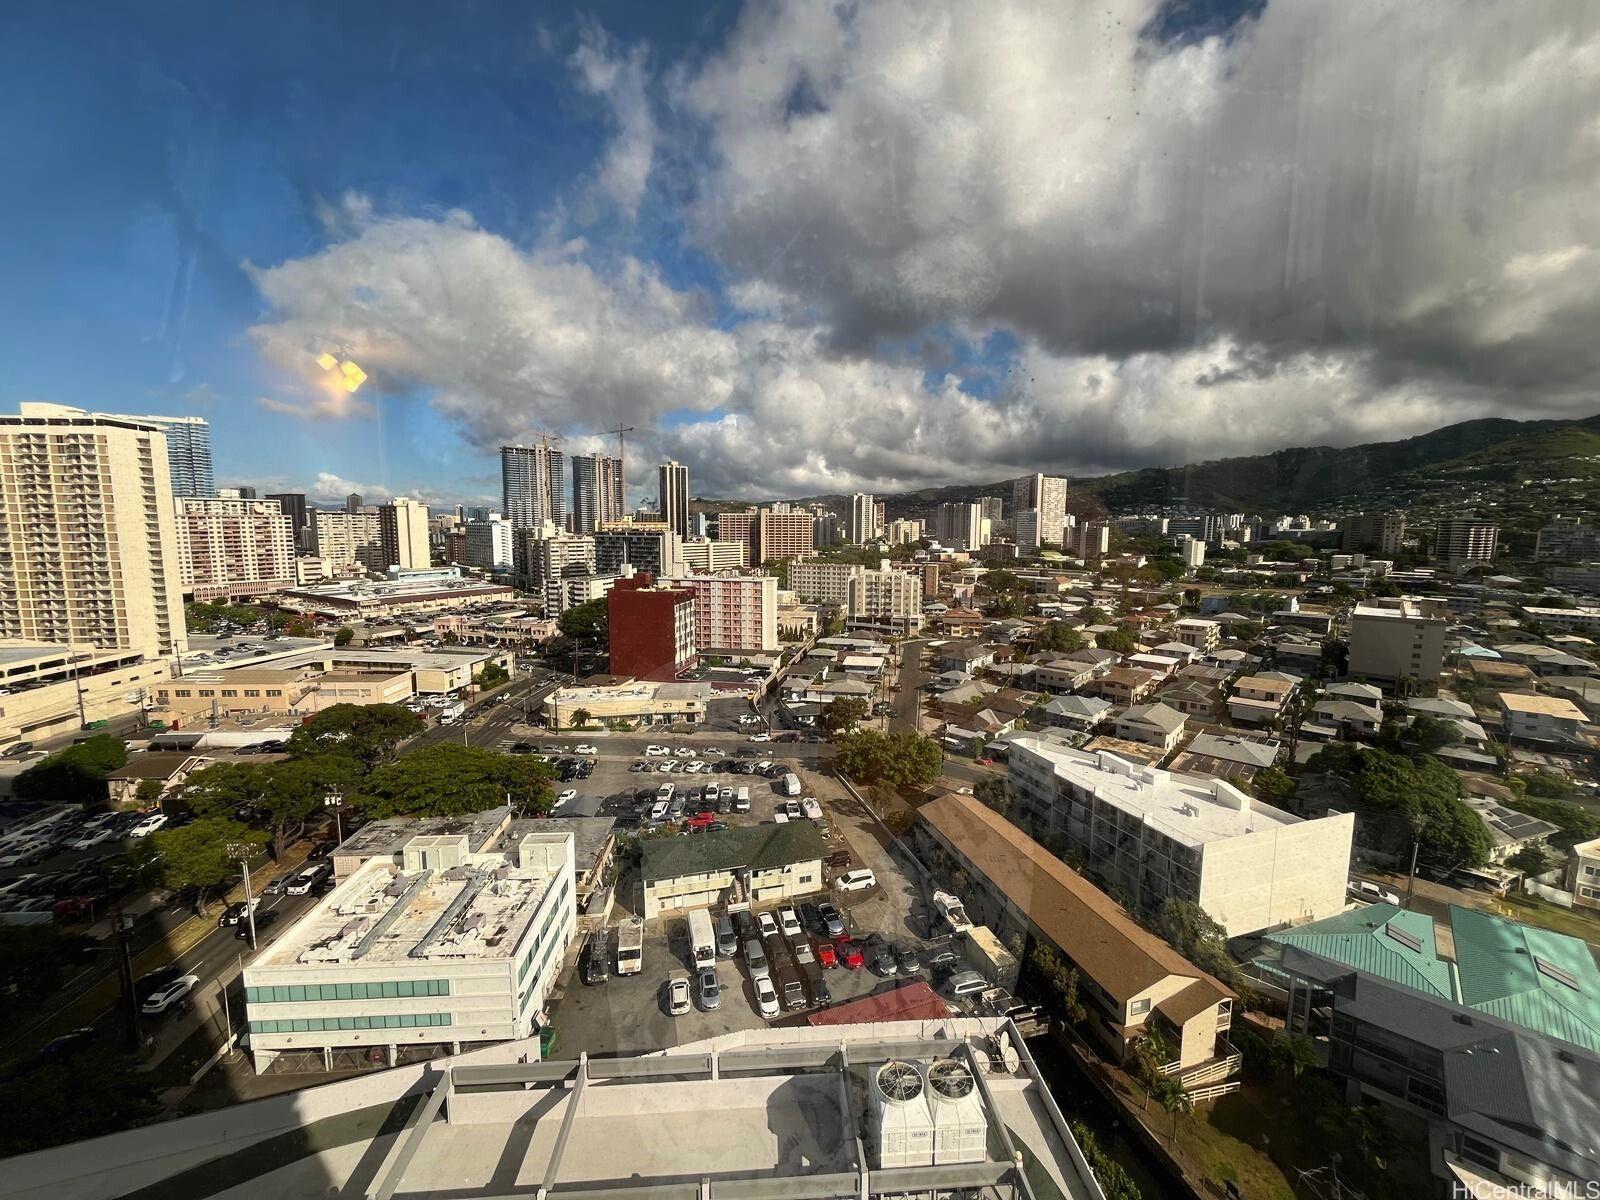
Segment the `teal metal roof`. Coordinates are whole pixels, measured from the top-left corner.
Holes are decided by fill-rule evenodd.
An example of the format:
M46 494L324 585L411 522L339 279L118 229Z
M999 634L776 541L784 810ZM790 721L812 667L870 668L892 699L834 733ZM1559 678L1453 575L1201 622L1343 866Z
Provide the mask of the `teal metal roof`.
M1450 963L1437 955L1433 920L1424 914L1403 910L1391 904L1374 904L1354 909L1323 920L1266 935L1266 940L1281 946L1292 946L1378 977L1443 999L1459 999Z
M1450 913L1463 1004L1523 1027L1600 1052L1600 971L1586 941L1507 919L1474 909L1452 906Z

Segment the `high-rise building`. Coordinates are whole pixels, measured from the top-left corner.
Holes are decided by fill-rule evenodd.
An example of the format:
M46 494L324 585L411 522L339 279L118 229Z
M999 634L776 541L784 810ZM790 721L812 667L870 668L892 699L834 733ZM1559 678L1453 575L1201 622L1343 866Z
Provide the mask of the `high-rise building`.
M154 660L187 648L167 439L161 429L138 418L101 414L53 404L24 403L19 414L0 419L0 637L35 642L68 643L137 651Z
M1193 572L1203 565L1205 561L1206 549L1205 543L1188 535L1181 535L1176 541L1176 547L1179 557L1183 563L1186 571Z
M623 485L620 460L598 453L576 456L571 459L572 531L577 534L591 533L603 525L620 520L623 515Z
M702 511L691 514L689 520L689 536L697 538L708 538L710 534L710 517L708 513Z
M687 467L673 460L660 465L658 470L659 480L659 506L662 520L681 537L688 536L688 504L689 496Z
M607 594L607 610L611 674L649 680L671 680L695 665L698 656L695 638L694 591L675 586L656 585L650 572L641 572L630 578L618 579Z
M397 497L390 502L378 507L379 537L384 567L396 566L405 569L428 568L431 564L427 505L402 497Z
M1064 478L1036 474L1021 476L1013 482L1012 510L1016 511L1033 508L1038 510L1041 542L1058 545L1064 544L1062 531L1066 523L1067 482Z
M978 502L984 519L989 520L992 525L998 525L1003 521L1003 498L995 496L979 497Z
M1380 599L1353 607L1348 626L1348 675L1362 681L1412 688L1437 682L1442 673L1448 613L1440 602L1410 597Z
M873 570L864 570L847 581L847 623L854 627L868 626L897 634L912 634L922 625L922 581L920 575L888 568Z
M530 447L507 445L501 447L503 516L517 529L535 527L546 521L554 522L559 529L566 525L565 488L565 461L562 452L546 444Z
M276 500L181 497L175 500L177 544L180 580L183 591L201 601L260 595L295 586L295 540L292 522Z
M847 516L846 541L854 545L863 545L873 540L878 535L877 508L875 499L871 494L857 493L851 496L849 512Z
M717 539L723 541L738 541L750 545L752 541L752 532L758 511L752 507L746 510L724 512L717 514Z
M682 543L681 552L686 571L708 574L744 568L749 562L749 546L743 542L692 538Z
M1216 514L1205 514L1196 516L1171 517L1167 523L1167 534L1174 537L1186 534L1204 542L1214 544L1220 541L1222 526Z
M352 514L359 513L364 510L363 497L358 493L349 493L346 499L345 511Z
M240 485L235 490L237 494L237 498L248 500L254 500L259 499L256 487L248 485Z
M377 513L364 511L358 507L355 511L313 511L312 516L311 550L315 556L328 560L336 566L358 564L380 572L384 566Z
M815 535L814 531L815 517L807 511L780 511L764 508L759 511L752 528L750 561L756 564L772 562L781 559L803 557L814 552Z
M513 566L519 585L538 592L552 579L559 579L568 567L578 565L587 573L594 572L595 546L593 537L551 533L546 536L536 536L537 530L515 530L513 534Z
M310 530L310 520L306 494L302 493L279 493L266 495L266 500L278 502L281 510L290 520L291 526L298 544L304 544Z
M511 524L496 513L485 520L468 522L462 529L464 560L467 565L492 572L511 571L514 562L512 530Z
M700 654L772 652L779 649L777 629L777 580L775 576L743 574L688 574L665 582L693 593L695 645Z
M803 601L832 604L842 607L848 604L850 580L864 572L866 568L860 564L805 562L796 562L789 564L787 575L788 589Z
M212 458L210 427L207 419L190 416L155 416L145 415L126 418L157 427L166 434L168 463L174 497L212 497L216 495Z
M683 573L682 542L678 534L670 529L643 530L614 528L597 532L594 536L596 572L602 574L618 574L625 564L659 577L669 577Z
M1433 553L1435 560L1453 566L1493 562L1497 549L1498 529L1495 525L1468 518L1449 518L1436 523Z
M1033 508L1013 510L1012 523L1014 541L1018 547L1037 549L1042 543L1039 510Z
M1600 560L1600 527L1587 522L1582 518L1557 514L1537 532L1535 559L1541 561L1587 562Z
M984 545L981 507L975 502L952 502L939 505L935 512L935 535L942 544L953 549L968 551L976 551Z
M837 514L823 510L816 514L813 530L813 544L815 549L826 549L838 544L841 538L840 522Z
M1089 520L1080 523L1074 528L1072 540L1072 552L1075 557L1087 561L1103 558L1109 551L1110 522Z
M1361 551L1373 551L1391 558L1398 554L1403 545L1406 531L1406 513L1401 510L1382 510L1353 514L1340 521L1341 549L1348 552Z

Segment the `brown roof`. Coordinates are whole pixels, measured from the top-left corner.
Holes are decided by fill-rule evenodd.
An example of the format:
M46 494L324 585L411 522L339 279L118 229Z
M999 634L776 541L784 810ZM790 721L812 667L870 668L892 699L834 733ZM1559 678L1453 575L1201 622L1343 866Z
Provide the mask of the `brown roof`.
M1215 1007L1219 1000L1226 997L1210 984L1215 982L1202 979L1196 981L1179 992L1160 1001L1156 1006L1157 1011L1179 1028L1192 1018Z
M1189 962L1158 937L1139 926L1122 908L1010 822L969 796L950 793L920 808L920 816L1030 919L1035 926L1097 984L1119 1002L1124 1002L1171 975L1190 977L1213 994L1211 1004L1232 994L1225 986Z
M156 751L140 753L129 757L124 766L108 773L107 780L142 780L147 779L166 780L182 767L196 758L192 753L177 751Z

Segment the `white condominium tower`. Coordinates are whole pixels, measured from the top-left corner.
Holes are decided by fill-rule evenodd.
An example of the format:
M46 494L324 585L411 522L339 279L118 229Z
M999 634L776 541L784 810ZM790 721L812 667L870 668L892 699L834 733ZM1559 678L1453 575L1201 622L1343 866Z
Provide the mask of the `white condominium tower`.
M559 528L565 527L565 466L562 452L546 444L531 447L501 446L503 498L502 512L515 528L538 527L543 521L551 521Z
M186 648L173 499L165 433L137 418L100 414L52 404L24 403L18 416L0 416L0 637L37 642L74 643L139 651L154 659Z
M688 536L688 476L687 467L673 460L659 466L659 492L661 520L682 538Z

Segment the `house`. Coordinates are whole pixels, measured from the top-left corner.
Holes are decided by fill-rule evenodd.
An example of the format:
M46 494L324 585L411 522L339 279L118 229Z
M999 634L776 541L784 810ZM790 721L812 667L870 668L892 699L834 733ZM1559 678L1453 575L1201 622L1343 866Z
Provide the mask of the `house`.
M996 660L996 647L978 640L957 640L944 643L936 649L936 661L941 670L959 670L970 674L991 665Z
M1160 677L1153 673L1132 667L1114 667L1103 675L1096 685L1101 696L1121 707L1130 707L1143 701L1160 681Z
M1202 653L1215 649L1220 644L1222 625L1218 621L1199 618L1184 618L1174 623L1173 627L1174 639Z
M1507 802L1516 799L1510 789L1474 773L1459 772L1466 789L1465 803L1476 813L1488 831L1493 842L1490 858L1500 864L1525 846L1543 846L1551 835L1559 832L1559 827L1509 807Z
M1178 660L1180 667L1189 665L1201 659L1202 651L1180 642L1168 641L1156 645L1151 648L1150 653L1173 658Z
M644 894L644 916L648 921L668 912L738 903L763 906L824 890L822 863L829 850L811 821L736 827L700 833L692 837L661 838L644 841L641 871Z
M109 801L115 805L140 803L139 787L148 781L160 788L147 806L183 784L193 772L208 764L208 758L175 751L152 751L131 756L123 766L109 773L106 778Z
M1182 664L1178 658L1146 652L1130 655L1126 665L1149 671L1164 679L1172 675Z
M1173 750L1181 739L1187 723L1183 714L1161 702L1130 708L1115 720L1115 736L1139 743L1158 747L1166 752Z
M1345 736L1353 738L1376 737L1382 724L1383 716L1381 708L1351 700L1335 699L1318 701L1310 713L1314 721L1339 729Z
M1285 705L1297 686L1297 681L1292 677L1276 672L1265 672L1258 675L1244 676L1235 681L1232 694L1228 701L1230 719L1242 724L1263 724L1276 722L1282 715Z
M1170 764L1174 772L1226 780L1234 784L1247 783L1258 771L1275 764L1283 749L1282 742L1268 738L1257 739L1230 734L1202 732L1197 734Z
M1232 1048L1226 1040L1235 994L1143 928L1117 904L1012 823L966 795L946 794L921 807L915 836L932 869L952 880L960 873L970 881L969 891L961 896L969 915L1005 942L1014 936L1037 940L1056 950L1086 983L1080 992L1088 1011L1085 1034L1118 1061L1146 1027L1160 1028L1177 1053L1173 1066L1180 1078L1210 1064L1220 1067L1219 1079L1231 1069Z
M1224 695L1220 686L1199 680L1178 677L1158 691L1153 699L1188 716L1210 719L1220 711Z
M1101 678L1121 661L1122 656L1114 651L1096 647L1089 647L1067 654L1068 659L1087 664L1093 669L1096 678Z
M1507 737L1540 743L1581 744L1581 728L1587 722L1583 711L1571 701L1562 698L1513 692L1500 692L1498 696Z
M1574 844L1569 851L1566 880L1567 889L1571 892L1574 906L1590 909L1600 909L1600 837L1583 842Z
M1044 706L1044 720L1049 726L1081 732L1088 732L1107 719L1115 707L1108 701L1097 697L1069 695L1054 698Z
M1040 656L1033 665L1033 684L1038 690L1053 694L1065 694L1075 692L1089 685L1095 677L1096 669L1094 665L1066 655Z

